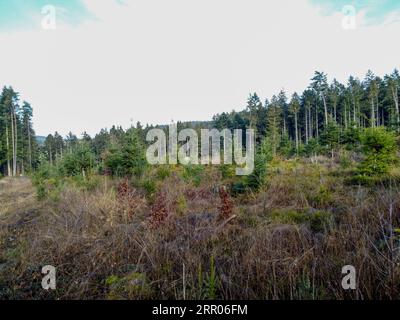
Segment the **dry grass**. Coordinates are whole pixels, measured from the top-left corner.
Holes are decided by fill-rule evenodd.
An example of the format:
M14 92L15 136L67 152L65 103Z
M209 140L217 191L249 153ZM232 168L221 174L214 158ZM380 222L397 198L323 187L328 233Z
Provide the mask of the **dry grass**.
M5 178L0 180L0 199L1 203L0 210L0 217L8 215L9 213L13 213L28 210L33 208L37 206L36 199L32 185L29 179L25 178Z
M399 235L396 230L400 225L400 196L398 188L376 187L372 190L359 187L343 186L343 177L331 173L338 169L320 165L298 163L280 167L270 178L265 190L252 198L234 200L233 206L222 203L220 195L215 189L216 177L207 179L196 187L173 174L161 183L156 194L149 200L138 190L129 190L129 196L118 194L118 182L103 183L95 191L85 192L68 189L62 194L58 202L48 202L35 223L27 224L12 250L3 242L9 235L3 225L1 237L6 253L2 259L7 261L7 272L0 272L0 282L7 290L0 291L0 298L117 299L365 299L399 299L400 274L399 270ZM57 267L57 291L47 292L40 288L40 268L48 263ZM355 266L357 271L357 291L344 291L341 287L342 267L349 264ZM163 217L157 228L152 227L152 215L159 206L163 208ZM220 220L221 211L228 208L229 214L235 213L236 219Z

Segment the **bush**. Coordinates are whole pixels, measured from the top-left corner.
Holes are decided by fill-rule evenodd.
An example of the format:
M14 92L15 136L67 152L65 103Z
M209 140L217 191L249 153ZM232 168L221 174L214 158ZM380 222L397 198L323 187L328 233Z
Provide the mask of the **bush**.
M388 172L390 167L394 162L396 158L396 151L397 149L395 136L382 127L377 128L370 128L365 130L361 136L362 150L365 158L364 159L359 166L357 171L357 175L368 176L375 176L382 175Z
M183 179L187 182L193 182L194 186L199 186L201 183L203 177L204 167L205 166L199 165L186 165L188 166L184 166L184 170L182 175Z
M144 173L147 167L147 163L145 157L145 148L141 143L137 133L134 131L132 131L127 133L123 140L122 145L115 145L111 147L108 151L105 156L105 169L111 173L116 176L121 176L134 175L140 178Z
M82 144L72 153L70 153L64 156L61 164L62 166L63 173L70 176L74 176L82 174L83 177L86 177L87 172L94 167L95 158L93 154L89 148L86 144Z
M254 169L253 173L248 176L247 175L246 184L247 188L253 191L257 191L258 190L263 186L265 185L267 176L267 164L270 158L267 154L260 152L258 152L255 156L255 160Z
M34 186L36 187L36 191L38 199L42 200L49 197L56 199L58 196L61 186L61 178L58 171L56 167L51 166L48 164L44 164L39 167L32 177L32 181Z
M304 151L304 155L308 157L315 156L321 153L321 147L317 139L311 138L308 143L305 147L303 153Z
M356 126L350 126L349 128L345 129L345 130L342 135L342 143L346 145L346 149L350 150L354 150L355 149L360 145L361 141L361 133L360 129Z

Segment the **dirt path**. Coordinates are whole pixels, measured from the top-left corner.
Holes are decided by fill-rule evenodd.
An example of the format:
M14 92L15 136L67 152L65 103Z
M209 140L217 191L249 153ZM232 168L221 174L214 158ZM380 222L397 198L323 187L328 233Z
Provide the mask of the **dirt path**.
M37 202L34 188L31 183L30 179L25 177L19 178L5 178L0 180L0 218L4 219L7 216L15 214L20 214L37 208L38 204Z

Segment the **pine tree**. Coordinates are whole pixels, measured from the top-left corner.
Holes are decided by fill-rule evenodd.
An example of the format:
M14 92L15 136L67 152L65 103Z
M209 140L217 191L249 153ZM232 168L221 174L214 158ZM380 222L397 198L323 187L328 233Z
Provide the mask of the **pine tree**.
M300 99L297 93L294 93L291 100L290 105L290 109L289 109L294 118L294 124L295 138L295 142L296 152L298 155L299 147L299 138L298 119L298 114L300 110Z
M316 71L314 76L311 80L313 81L310 88L314 89L317 94L321 97L323 102L324 110L325 125L328 125L328 111L326 97L327 91L328 89L327 76L325 73Z

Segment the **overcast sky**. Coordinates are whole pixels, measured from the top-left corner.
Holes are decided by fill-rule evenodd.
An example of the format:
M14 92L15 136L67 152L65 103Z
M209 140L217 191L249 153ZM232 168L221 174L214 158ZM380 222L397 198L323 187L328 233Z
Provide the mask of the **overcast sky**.
M262 99L269 98L284 88L288 94L305 89L315 70L327 71L330 79L336 78L344 83L351 74L363 78L369 68L381 76L400 67L400 1L287 0L48 0L0 0L0 85L11 85L34 107L34 123L37 134L42 135L57 131L64 135L71 131L79 135L84 131L93 134L114 124L128 127L132 122L153 123L168 123L172 120L209 120L214 113L244 109L249 92L257 92ZM46 3L57 6L57 29L43 30L41 9ZM354 5L357 11L355 30L345 30L342 25L344 5Z

